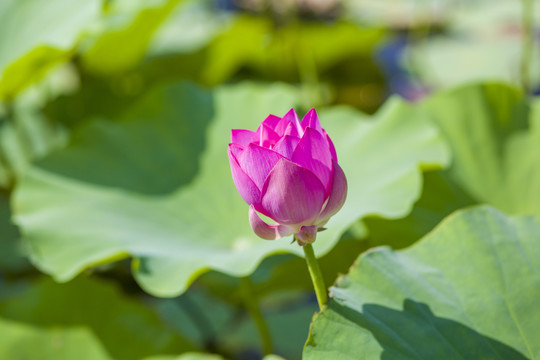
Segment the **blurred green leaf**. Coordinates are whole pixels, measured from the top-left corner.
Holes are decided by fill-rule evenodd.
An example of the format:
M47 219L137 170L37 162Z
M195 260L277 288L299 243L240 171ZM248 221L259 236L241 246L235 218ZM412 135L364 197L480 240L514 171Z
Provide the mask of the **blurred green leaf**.
M151 41L148 51L150 57L163 56L169 56L173 54L188 54L200 50L210 43L215 36L223 29L226 22L229 17L228 14L219 12L211 1L202 0L184 0L182 4L174 9L171 14L160 27L156 32Z
M286 239L268 242L259 240L251 231L247 217L247 206L238 195L231 178L226 152L230 128L254 128L270 113L283 114L299 100L293 88L282 85L267 87L247 84L221 87L212 94L181 84L159 89L142 100L119 122L96 121L81 129L70 146L28 170L15 192L15 218L30 246L32 259L36 266L61 281L69 280L85 268L131 255L136 258L133 268L135 278L147 292L160 296L173 296L182 292L200 274L212 269L236 276L249 275L264 257L279 252L301 253L301 249ZM342 233L357 219L372 213L394 218L406 215L419 195L421 177L419 167L423 164L441 166L447 162L448 152L435 128L424 118L415 115L415 108L395 99L372 120L350 108L335 108L321 113L322 122L335 141L341 164L349 180L349 196L344 208L327 223L330 230L321 233L315 248L320 257L332 249ZM200 147L200 134L204 134L205 150Z
M421 26L436 24L452 16L456 9L463 5L461 2L452 0L438 0L434 3L430 0L387 0L383 1L373 0L343 0L342 2L344 9L343 13L346 18L360 23L399 29L409 29ZM467 3L475 2L477 0L469 0Z
M450 8L452 16L448 16L447 31L435 36L416 37L404 54L403 61L408 68L420 77L423 82L434 88L447 88L477 81L503 81L519 85L521 80L520 65L523 50L522 21L523 3L519 1L490 1L480 0L452 4L448 1L445 7ZM540 83L540 69L537 65L540 60L540 51L538 38L533 35L532 58L529 65L530 81L536 88ZM540 19L540 8L533 7L533 22L537 24ZM444 15L450 12L441 11Z
M221 354L227 358L235 359L240 358L260 358L262 346L259 333L252 319L245 309L244 304L245 298L239 299L236 304L232 304L212 295L207 288L200 287L198 282L179 298L156 300L153 305L165 323L197 345ZM307 337L310 321L317 307L311 288L310 291L293 290L276 292L262 299L256 296L249 301L258 302L259 306L268 326L273 345L273 351L283 356L287 359L296 359L301 357L302 345ZM237 288L232 287L228 289L233 292L242 292Z
M218 355L213 354L197 353L188 353L178 356L154 356L147 358L142 360L224 360L224 358ZM277 355L268 355L263 358L263 360L285 360Z
M112 360L90 329L82 327L56 328L44 328L32 326L27 324L9 321L0 319L0 355L3 359L18 360L36 359L51 360L70 360L74 359L89 360Z
M164 355L166 356L154 356L142 359L145 360L224 360L224 358L218 355L213 354L197 353L188 353L178 356Z
M540 321L540 314L537 310L540 282L540 244L537 240L540 229L540 218L532 216L510 218L492 208L485 206L459 212L447 218L436 230L408 249L397 251L381 248L363 254L347 276L342 277L331 290L332 299L327 307L315 317L304 353L306 359L451 359L533 359L540 356L540 332L537 325Z
M109 354L111 359L138 359L148 355L178 353L195 350L193 346L161 323L158 317L139 300L130 298L120 292L115 286L96 279L81 278L67 284L58 284L50 280L40 280L21 292L4 299L0 304L0 313L2 318L17 324L21 329L32 328L35 337L42 337L43 349L35 344L30 347L24 346L18 350L12 350L14 345L11 340L5 342L5 349L11 351L22 359L25 352L36 353L49 351L47 345L53 350L64 351L73 356L72 351L79 346L75 341L81 342L80 346L96 348L94 352L100 351ZM50 357L41 356L40 359L60 359L51 355ZM65 354L66 359L74 359ZM35 340L25 340L29 343ZM3 349L0 344L0 354ZM98 359L110 357L95 357ZM86 338L91 334L91 339ZM101 344L98 348L96 343Z
M378 217L369 217L364 220L369 232L368 245L372 247L382 245L389 245L393 248L402 248L410 245L433 229L442 219L458 209L477 203L460 189L460 187L451 180L446 172L438 171L433 171L424 173L422 196L415 204L410 214L403 218L390 220Z
M86 70L103 75L110 75L128 70L136 66L144 57L148 47L156 31L181 0L156 0L154 1L113 1L109 7L105 17L106 29L98 34L88 49L84 49L81 55L82 63Z
M10 188L22 174L32 160L43 156L47 153L63 144L65 135L58 126L51 122L41 114L35 105L29 105L24 97L20 96L13 104L10 114L6 114L3 118L0 114L0 173L5 175L0 177L0 188Z
M277 355L271 354L266 356L262 359L265 360L285 360L285 359Z
M370 57L373 49L382 38L384 31L380 29L370 28L364 28L345 22L339 22L326 24L320 23L297 23L278 28L270 19L261 17L243 16L238 16L232 23L229 28L211 42L208 48L208 53L201 79L210 84L217 84L226 80L243 68L249 69L272 79L295 81L317 76L339 62L352 57Z
M206 2L190 1L177 5L173 12L157 30L147 50L144 61L137 60L129 64L108 67L108 63L120 61L121 57L109 55L121 50L117 42L109 44L115 50L99 52L96 56L91 55L92 47L81 56L92 56L96 69L81 67L81 86L77 91L54 100L47 105L46 112L50 118L57 119L70 127L91 115L113 117L137 101L139 96L156 86L188 79L206 85L215 85L228 80L285 80L291 82L303 82L305 90L304 100L313 97L309 102L329 103L336 100L374 111L382 101L384 93L382 76L372 58L371 52L383 35L383 30L361 28L348 23L301 23L277 29L269 19L245 16L229 19L210 7ZM144 40L130 35L130 41L121 41L122 47ZM137 32L147 28L141 25L133 25ZM104 42L110 36L106 34L98 39Z
M529 123L533 124L540 116L538 111L531 112L526 99L515 89L505 85L488 84L467 86L439 94L426 101L424 105L429 115L439 127L452 150L453 160L449 172L450 178L479 203L490 204L510 214L540 213L540 153L536 150L540 141L540 131L536 128L529 130Z
M70 54L82 33L99 16L101 5L101 0L3 0L0 4L0 99L13 96L25 86L43 76L50 67L65 60Z

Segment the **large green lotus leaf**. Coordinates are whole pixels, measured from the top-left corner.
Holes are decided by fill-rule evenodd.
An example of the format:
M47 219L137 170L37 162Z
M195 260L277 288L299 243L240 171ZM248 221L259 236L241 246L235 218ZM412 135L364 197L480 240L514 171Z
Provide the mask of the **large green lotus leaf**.
M65 59L72 49L82 33L99 15L102 1L96 0L3 0L0 4L0 99L6 96L11 96L33 81L44 75L51 66Z
M30 246L33 261L41 270L51 274L59 281L67 281L87 267L129 255L135 257L133 271L137 280L147 291L159 296L179 295L200 273L213 269L237 276L250 274L263 258L277 252L301 253L301 249L287 238L276 241L262 241L251 232L247 217L248 208L237 193L231 178L226 152L230 128L254 128L268 113L283 114L298 101L295 91L282 85L268 87L245 84L220 88L211 94L193 87L180 84L165 87L150 94L116 122L95 121L75 135L72 144L30 169L16 190L14 201L15 218ZM405 216L419 194L421 178L419 168L421 164L443 165L449 155L434 126L417 114L414 108L394 99L372 120L347 107L321 112L322 122L335 141L340 160L349 182L349 195L342 211L332 218L316 245L318 255L323 255L333 247L339 237L355 220L368 214L395 217Z
M540 139L537 123L540 115L536 105L531 112L526 101L518 91L506 85L487 84L469 86L441 93L429 99L423 104L429 115L440 128L452 150L453 158L449 172L450 178L479 203L488 203L510 214L533 213L540 213L540 154L537 150Z
M533 216L509 217L490 207L484 206L455 213L419 242L405 250L393 251L388 248L379 248L361 255L356 265L331 290L332 301L315 317L304 353L305 359L433 359L535 359L540 357L540 313L537 302L540 295L540 245L538 234L540 230L540 218Z
M80 337L82 342L87 334L92 334L93 342L97 342L104 351L114 359L137 359L152 355L178 353L195 350L194 346L160 321L159 317L138 299L128 297L111 284L101 280L89 278L79 278L67 284L59 284L49 279L43 279L20 291L3 298L0 304L0 317L23 327L30 327L43 337L43 347L48 338L54 346L55 336L72 336L76 339L65 338L67 349L77 346L68 344ZM10 349L14 346L12 340L4 340L5 349ZM20 349L22 355L26 351L39 351L39 347L35 349ZM71 329L79 329L76 334L71 334ZM0 339L0 354L3 347Z

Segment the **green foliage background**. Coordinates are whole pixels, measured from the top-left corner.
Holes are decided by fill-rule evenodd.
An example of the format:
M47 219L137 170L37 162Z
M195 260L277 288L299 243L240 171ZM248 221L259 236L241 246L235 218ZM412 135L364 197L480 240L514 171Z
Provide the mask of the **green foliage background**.
M539 6L529 7L533 1L462 1L362 0L284 2L185 0L4 0L0 5L0 359L190 360L247 359L540 359L540 276L540 124L538 28ZM246 207L233 186L226 154L230 128L254 128L270 113L281 116L293 106L302 114L313 106L334 142L349 185L348 200L314 244L332 299L319 313L301 249L289 239L262 241L251 232ZM267 329L272 354L264 352L263 329Z

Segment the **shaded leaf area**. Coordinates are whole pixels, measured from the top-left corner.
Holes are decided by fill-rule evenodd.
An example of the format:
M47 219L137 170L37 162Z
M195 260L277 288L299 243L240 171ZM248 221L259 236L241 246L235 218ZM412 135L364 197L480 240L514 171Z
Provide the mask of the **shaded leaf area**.
M421 359L430 358L459 359L468 358L503 359L534 359L540 357L540 333L537 326L540 316L535 310L539 292L540 247L537 235L540 229L540 218L532 215L510 218L487 205L455 213L442 222L440 226L417 243L405 250L393 251L387 248L379 248L361 255L349 274L340 279L331 290L332 299L328 307L315 317L304 353L306 359L326 359L330 355L336 359Z
M38 80L54 65L67 59L83 31L94 21L98 18L102 2L98 0L79 0L75 1L67 0L29 0L25 1L7 0L0 3L0 99L13 96L23 88L32 82Z
M264 257L280 252L301 253L301 249L286 239L268 242L256 238L247 222L247 207L235 190L225 152L231 128L253 128L270 113L282 115L298 101L298 93L291 87L278 84L270 86L247 84L219 87L213 94L183 83L159 88L126 113L121 121L98 120L81 129L70 146L52 155L30 169L15 193L15 218L31 248L31 258L38 268L63 281L70 279L85 268L131 255L136 258L133 269L135 277L145 290L159 296L177 296L200 274L211 269L237 276L249 275ZM321 232L316 251L321 255L331 250L342 233L357 219L373 213L388 217L404 216L419 195L421 164L443 166L447 161L448 153L436 129L425 119L414 115L415 109L396 99L372 120L350 108L335 108L321 113L322 122L335 141L341 164L349 180L349 197L342 211L331 219L327 226L333 231ZM204 134L205 149L200 148L198 134ZM174 134L164 123L179 129ZM365 177L366 173L378 174L377 177Z
M309 323L316 309L316 302L312 295L312 291L308 292L298 290L280 291L261 299L255 295L251 298L239 298L237 303L233 304L213 295L206 288L199 286L197 282L184 294L178 298L157 300L152 304L165 323L172 327L180 334L198 346L212 352L216 352L229 359L259 359L263 356L261 352L262 346L259 333L252 319L245 309L245 301L258 301L264 318L268 326L273 346L273 352L282 356L287 359L296 359L301 357L302 346L298 344L304 343L309 329ZM230 291L241 291L234 288Z
M402 219L391 221L379 218L370 218L366 220L372 245L388 244L397 248L407 246L425 234L451 212L463 207L475 204L490 204L510 214L540 213L540 154L537 150L540 143L539 121L540 117L538 100L533 98L530 102L516 89L507 85L495 84L466 86L432 96L418 106L438 126L452 152L452 162L448 170L426 174L422 196L408 216Z
M9 195L3 192L0 192L0 272L20 272L29 268L29 264L24 255L20 240L19 241L20 235L18 230L11 220L11 211L9 207Z
M501 359L524 360L528 359L523 354L495 339L485 336L458 322L440 317L435 316L427 305L406 298L402 311L374 304L363 305L361 314L335 303L331 303L327 311L332 313L317 316L317 321L332 323L332 330L327 329L335 336L341 331L348 331L350 337L357 339L368 333L374 338L362 343L364 348L356 347L340 350L335 349L327 350L326 356L330 356L334 359L380 359L384 360L399 359L429 359L433 358L456 359ZM326 358L317 354L317 342L310 345L314 347L315 353L308 353L306 358ZM345 330L351 327L359 327L358 331ZM392 329L391 334L388 327Z
M194 346L162 323L157 316L138 299L130 298L123 294L113 285L96 279L82 278L66 284L57 284L50 280L41 279L2 298L0 302L1 327L5 328L0 345L0 353L3 358L17 359L32 358L71 359L81 356L90 359L140 359L149 355L179 353L196 350Z
M206 145L205 135L210 122L215 115L213 95L194 85L183 84L160 88L139 99L134 105L110 121L106 119L97 119L80 128L71 135L69 151L61 151L39 162L39 166L47 171L88 183L152 195L167 194L190 182L199 170L199 158Z

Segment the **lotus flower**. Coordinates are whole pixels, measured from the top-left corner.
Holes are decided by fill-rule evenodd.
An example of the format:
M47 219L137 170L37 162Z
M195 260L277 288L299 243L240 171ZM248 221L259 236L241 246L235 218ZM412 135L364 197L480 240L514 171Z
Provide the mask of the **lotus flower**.
M231 131L231 142L228 148L228 153L233 180L240 195L249 206L249 221L254 232L263 239L272 240L293 234L301 246L315 241L316 235L333 215L341 208L346 198L347 184L345 174L338 164L335 148L326 132L321 126L315 110L311 109L300 122L296 112L292 109L281 118L270 114L255 131L239 129ZM261 219L259 213L273 220L276 224L270 224Z

